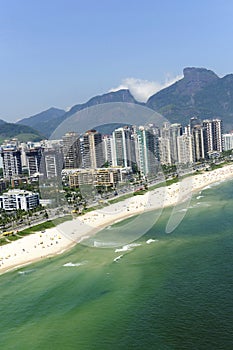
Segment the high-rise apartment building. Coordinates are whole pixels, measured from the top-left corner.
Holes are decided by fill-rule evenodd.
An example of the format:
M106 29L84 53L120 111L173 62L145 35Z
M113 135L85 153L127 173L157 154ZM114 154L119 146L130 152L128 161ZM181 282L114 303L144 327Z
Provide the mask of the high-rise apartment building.
M213 141L213 150L215 151L222 152L223 150L222 132L222 121L219 119L213 119L212 122Z
M85 168L99 168L103 167L105 161L104 160L103 150L102 137L101 133L93 129L94 130L88 130L83 136L82 155L83 159L82 162L82 166Z
M169 130L170 143L171 153L171 160L172 164L176 164L178 161L178 155L177 142L177 138L182 135L182 128L181 124L175 123L176 124L171 124Z
M208 119L204 120L203 121L203 125L204 137L205 147L207 151L207 153L212 152L213 152L213 133L212 124L212 120L206 120Z
M161 129L161 131L159 140L160 156L160 160L162 164L176 164L178 161L177 140L177 137L182 135L182 128L181 124L175 123L177 124L171 124L167 122L166 121Z
M113 133L113 138L115 150L116 158L116 165L118 166L125 167L129 167L133 168L134 167L136 162L135 149L135 140L133 136L132 130L130 127L126 126L125 127L121 127L114 130Z
M190 134L192 134L192 132L194 128L194 127L201 126L202 126L202 122L199 118L195 117L191 117L193 118L190 118L190 125L189 123L190 130Z
M29 176L33 176L34 174L39 173L40 169L40 165L42 156L42 147L39 145L34 145L33 143L29 143L25 152L27 163L27 167L29 172Z
M43 173L45 178L50 179L55 178L60 176L63 166L63 157L62 152L60 148L45 148L43 154Z
M141 174L145 176L156 173L156 171L158 160L156 157L155 151L156 147L156 136L151 128L149 127L140 126L140 127L136 129L136 140L135 144L136 160L138 166L138 170L142 173Z
M78 134L75 132L69 132L64 135L62 139L63 141L63 149L64 163L64 167L68 169L79 168L81 165L80 141Z
M203 120L204 136L204 140L206 147L208 155L212 152L222 152L222 121L219 119L214 119L212 120Z
M228 133L230 134L225 134L221 135L223 136L223 150L225 151L232 150L233 148L233 133Z
M116 166L116 157L114 143L112 135L104 135L102 139L103 145L103 150L104 162L106 163L110 166Z
M178 163L181 164L192 164L194 161L194 156L193 137L190 135L184 134L182 135L177 137L177 145Z
M203 127L199 125L197 125L193 128L192 133L193 138L194 156L194 161L197 162L202 160L206 158L207 154L207 150L205 141L204 140L204 136Z
M5 178L9 178L23 174L22 173L21 152L19 148L14 144L7 144L1 146L0 153L2 158L3 170L3 175Z

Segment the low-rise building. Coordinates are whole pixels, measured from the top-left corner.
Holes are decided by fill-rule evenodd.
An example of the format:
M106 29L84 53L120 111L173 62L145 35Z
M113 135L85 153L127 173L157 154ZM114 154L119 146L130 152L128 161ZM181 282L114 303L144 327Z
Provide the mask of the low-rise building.
M80 169L75 172L68 175L69 179L69 187L78 187L84 185L90 185L98 187L99 186L110 187L114 187L118 183L126 181L127 176L130 172L131 168L99 168L95 169Z
M21 209L26 211L34 209L38 206L39 206L39 194L24 190L18 190L14 189L16 190L10 190L7 192L0 195L0 208L5 210L8 211L12 211Z

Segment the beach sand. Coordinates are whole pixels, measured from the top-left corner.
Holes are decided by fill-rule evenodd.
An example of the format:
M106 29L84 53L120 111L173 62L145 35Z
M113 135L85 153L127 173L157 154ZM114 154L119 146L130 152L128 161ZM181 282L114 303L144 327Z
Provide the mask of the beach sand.
M233 165L228 165L221 168L211 171L187 177L178 182L171 185L158 188L152 191L149 191L142 195L135 196L95 211L90 212L71 221L64 222L56 227L45 231L32 234L13 242L0 247L0 273L37 261L56 254L60 254L85 239L93 235L98 231L103 228L133 215L139 214L147 210L152 210L162 208L169 206L174 206L191 198L192 193L202 189L211 184L220 182L229 179L233 177Z

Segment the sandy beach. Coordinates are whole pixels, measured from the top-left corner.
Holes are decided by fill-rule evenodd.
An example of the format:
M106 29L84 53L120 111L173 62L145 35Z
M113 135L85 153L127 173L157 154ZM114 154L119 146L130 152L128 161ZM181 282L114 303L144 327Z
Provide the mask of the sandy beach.
M133 215L142 213L147 210L152 210L176 205L188 199L191 199L192 193L202 189L211 184L220 182L228 179L233 178L233 165L228 165L221 168L211 171L187 177L178 182L168 186L158 188L143 195L139 195L86 214L75 219L61 224L54 228L48 229L46 231L35 233L0 247L0 273L2 273L45 258L51 256L62 253L73 246L86 238L91 236L101 229L118 221Z

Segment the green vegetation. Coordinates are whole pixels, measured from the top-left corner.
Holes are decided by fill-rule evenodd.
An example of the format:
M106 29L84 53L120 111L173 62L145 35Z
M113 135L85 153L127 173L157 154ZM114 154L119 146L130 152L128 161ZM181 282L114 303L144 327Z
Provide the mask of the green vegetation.
M13 123L2 122L1 124L0 133L0 143L7 139L17 138L18 140L22 142L29 141L38 141L44 138L44 136L39 133L39 132L28 126L15 124Z
M210 169L213 170L224 167L226 165L228 165L232 163L230 162L224 161L226 162L216 163L210 163L209 166L210 164Z
M141 189L143 190L140 190L133 192L134 197L135 196L139 195L143 195L148 191L145 189Z
M16 233L7 235L7 237L0 237L0 245L3 245L11 242L21 238L27 235L35 233L41 231L51 228L55 227L60 224L64 222L69 221L73 219L72 215L66 215L66 216L52 220L49 220L43 223L39 224L36 225L23 230Z
M226 157L231 156L233 151L233 150L229 150L227 151L223 151L221 154L221 158L224 157L222 158Z
M167 180L166 181L166 186L169 186L175 183L179 182L179 178L177 177L175 177L175 178Z
M150 186L149 186L148 190L151 191L153 191L155 189L166 186L166 184L167 186L166 181L160 183Z
M123 195L119 197L112 199L108 201L110 204L113 204L124 200L129 198L133 197L133 193L129 193L124 195Z
M22 231L20 231L20 235L25 235L37 232L42 230L46 230L47 229L52 228L64 222L72 220L72 215L66 215L66 216L52 220L49 220L45 222L34 226L30 228L28 228Z
M25 142L25 143L29 141L35 142L39 141L44 138L45 138L44 136L39 134L36 132L32 133L25 133L17 134L13 137L16 138L21 142Z
M47 110L35 115L28 118L25 118L16 123L19 125L26 125L36 130L47 137L49 137L52 133L62 121L62 118L65 113L65 111L60 109L55 108L51 108Z
M176 165L162 165L163 174L167 175L170 174L175 173L177 172L177 168Z

